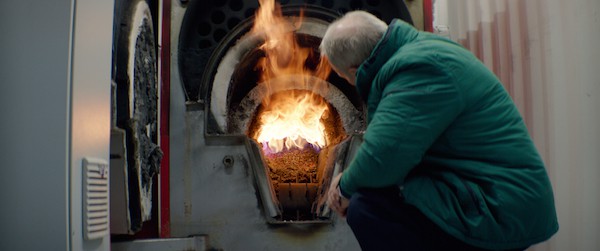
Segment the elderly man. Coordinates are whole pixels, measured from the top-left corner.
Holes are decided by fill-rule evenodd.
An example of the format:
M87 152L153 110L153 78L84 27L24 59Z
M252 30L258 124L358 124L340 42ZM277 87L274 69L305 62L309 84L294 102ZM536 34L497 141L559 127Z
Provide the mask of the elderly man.
M552 188L543 163L513 102L497 78L473 55L456 43L425 32L420 32L401 20L394 20L389 26L368 12L356 11L347 14L329 26L320 45L321 54L328 59L333 69L355 87L367 106L368 125L361 145L349 167L340 175L334 178L328 193L328 203L332 209L345 216L363 250L521 250L551 237L558 229Z

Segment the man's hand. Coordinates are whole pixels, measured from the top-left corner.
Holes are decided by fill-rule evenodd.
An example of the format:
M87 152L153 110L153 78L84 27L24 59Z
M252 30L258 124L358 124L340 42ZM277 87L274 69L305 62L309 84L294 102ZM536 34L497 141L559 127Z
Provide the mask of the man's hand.
M347 216L346 215L346 212L350 202L347 198L343 197L339 189L339 183L342 176L342 172L340 174L333 178L330 187L328 191L328 203L329 207L335 211L343 217Z

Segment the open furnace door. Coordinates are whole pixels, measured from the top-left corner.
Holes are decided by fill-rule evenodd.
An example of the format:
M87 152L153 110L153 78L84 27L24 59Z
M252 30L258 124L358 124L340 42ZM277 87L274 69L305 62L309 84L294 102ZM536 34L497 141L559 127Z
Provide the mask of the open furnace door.
M156 23L152 17L157 5L153 1L139 0L121 1L115 5L115 12L113 52L112 114L112 124L110 148L111 188L111 234L134 234L141 230L143 223L157 217L152 205L156 205L156 181L162 156L162 152L158 144L158 101L159 85L157 75L157 51L155 31Z

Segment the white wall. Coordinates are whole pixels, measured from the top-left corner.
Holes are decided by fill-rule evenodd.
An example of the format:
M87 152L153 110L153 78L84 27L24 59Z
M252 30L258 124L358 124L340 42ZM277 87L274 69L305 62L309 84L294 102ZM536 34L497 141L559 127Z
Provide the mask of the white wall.
M524 117L536 144L545 161L554 189L560 227L559 232L548 241L532 248L532 250L600 250L600 195L600 49L600 0L575 0L571 1L557 0L435 0L434 26L449 26L449 36L469 48L491 69L498 75L510 92Z
M596 0L588 0L566 1L554 0L548 2L548 20L547 24L548 33L546 50L550 57L547 70L549 109L548 124L549 146L548 153L549 168L556 186L557 205L563 231L555 238L554 250L600 250L600 193L600 51L598 47L600 40L600 2Z

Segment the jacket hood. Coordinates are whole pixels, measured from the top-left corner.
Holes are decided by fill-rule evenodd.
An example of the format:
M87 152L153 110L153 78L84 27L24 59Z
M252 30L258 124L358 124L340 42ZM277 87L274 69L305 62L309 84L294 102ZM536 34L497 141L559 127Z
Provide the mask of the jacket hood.
M356 87L361 98L366 102L372 82L378 72L382 67L393 55L397 51L404 45L409 43L417 39L419 32L411 25L399 19L394 19L390 24L386 32L383 37L374 48L371 54L359 67L356 74Z

